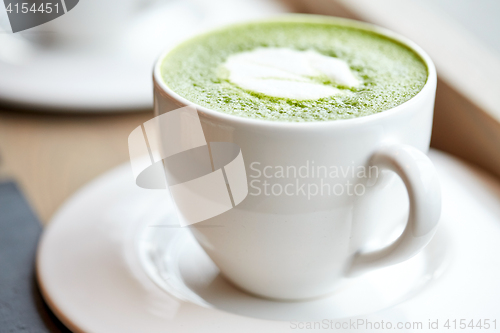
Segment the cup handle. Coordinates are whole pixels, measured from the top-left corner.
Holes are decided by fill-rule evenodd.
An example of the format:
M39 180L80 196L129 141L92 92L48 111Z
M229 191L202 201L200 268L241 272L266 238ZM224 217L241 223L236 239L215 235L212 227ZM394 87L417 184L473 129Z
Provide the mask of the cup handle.
M421 251L430 241L436 231L441 212L441 194L438 176L433 164L425 154L413 147L406 145L395 144L381 147L372 156L369 162L370 166L375 166L382 170L394 171L403 181L407 190L410 204L408 221L404 230L400 237L386 247L376 251L365 253L358 252L354 256L345 274L350 277L359 275L366 271L399 263L409 259Z

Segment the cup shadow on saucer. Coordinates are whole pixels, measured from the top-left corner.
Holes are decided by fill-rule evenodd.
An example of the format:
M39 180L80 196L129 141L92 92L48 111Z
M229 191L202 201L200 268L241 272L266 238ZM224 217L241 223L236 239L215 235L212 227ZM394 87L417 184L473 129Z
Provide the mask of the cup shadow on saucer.
M345 279L334 293L319 298L302 301L280 301L261 298L242 291L224 278L217 267L198 244L187 228L160 228L156 226L145 226L139 234L136 244L142 266L150 278L161 288L168 293L180 299L206 307L244 316L270 320L293 321L314 321L326 318L333 319L367 315L396 305L416 295L444 272L450 260L450 243L444 226L439 229L434 238L420 254L405 262L371 272L356 278ZM165 225L173 225L176 219L172 214L165 217Z

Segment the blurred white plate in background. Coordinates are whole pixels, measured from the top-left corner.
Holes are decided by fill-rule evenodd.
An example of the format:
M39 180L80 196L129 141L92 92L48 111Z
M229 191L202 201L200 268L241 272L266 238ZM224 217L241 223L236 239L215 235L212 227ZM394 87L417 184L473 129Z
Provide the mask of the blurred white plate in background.
M139 110L150 110L152 106L152 70L155 60L163 50L185 38L216 26L278 14L286 11L285 7L274 1L258 0L206 0L174 1L157 0L138 13L127 29L106 47L59 48L55 47L41 47L27 41L22 35L29 36L30 29L20 35L0 31L0 102L33 109L63 112L117 112ZM78 5L73 11L66 13L68 17L78 9ZM89 24L93 24L90 17Z

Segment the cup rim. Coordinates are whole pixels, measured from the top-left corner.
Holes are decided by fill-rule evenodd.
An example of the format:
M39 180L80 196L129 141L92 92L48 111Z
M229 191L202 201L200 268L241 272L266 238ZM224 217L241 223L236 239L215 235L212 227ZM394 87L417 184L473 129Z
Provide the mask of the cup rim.
M410 110L412 105L418 103L427 96L429 91L434 89L437 82L437 75L435 66L430 57L421 47L409 39L388 29L373 24L351 19L330 16L311 14L302 14L288 13L262 19L245 21L219 27L191 36L168 48L158 57L153 70L153 81L155 88L161 89L164 95L180 107L187 106L192 106L207 117L238 125L265 127L270 127L274 129L317 129L325 127L339 128L349 126L361 125L390 117L405 110ZM370 115L345 119L318 121L306 121L302 122L269 120L244 117L230 114L204 107L177 94L163 80L161 74L161 66L166 55L183 43L191 39L218 31L233 26L244 25L255 22L300 22L301 20L311 22L311 19L322 20L373 32L395 41L409 48L419 56L427 67L428 74L425 84L417 94L405 102L389 109Z

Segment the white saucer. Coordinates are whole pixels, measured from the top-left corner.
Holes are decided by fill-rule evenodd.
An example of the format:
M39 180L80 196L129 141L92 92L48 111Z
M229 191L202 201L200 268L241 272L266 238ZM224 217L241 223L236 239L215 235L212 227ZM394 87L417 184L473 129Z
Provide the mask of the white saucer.
M121 166L92 182L70 199L56 215L47 228L40 243L37 266L42 293L57 316L71 329L76 332L293 332L300 322L319 322L324 319L342 322L358 318L374 321L408 322L421 321L425 332L429 321L439 319L442 326L446 319L496 319L500 305L500 224L500 185L491 178L462 163L439 152L432 151L430 155L440 174L443 190L443 217L439 233L424 252L407 262L348 281L335 293L325 298L304 302L277 302L260 299L240 292L220 278L217 269L196 244L186 229L170 227L175 224L166 192L136 188L129 165Z
M139 243L139 256L144 268L148 274L164 291L181 299L198 305L244 316L270 320L293 321L312 321L325 319L336 319L367 315L395 305L413 296L430 282L438 278L445 269L449 257L448 244L444 228L439 232L423 253L402 264L375 271L358 278L345 280L334 294L322 298L299 302L280 302L255 297L239 290L226 281L219 273L218 268L204 252L186 228L175 228L176 223L174 215L157 225L146 224Z
M285 8L277 2L260 0L213 0L209 1L201 0L160 0L138 14L136 18L129 23L128 28L122 35L115 38L115 43L109 43L105 48L96 46L67 49L55 47L41 47L27 41L17 35L0 33L0 48L4 48L0 54L0 101L30 108L64 112L84 112L150 110L153 102L151 74L155 60L163 50L183 39L206 29L243 20L248 20L284 12Z

